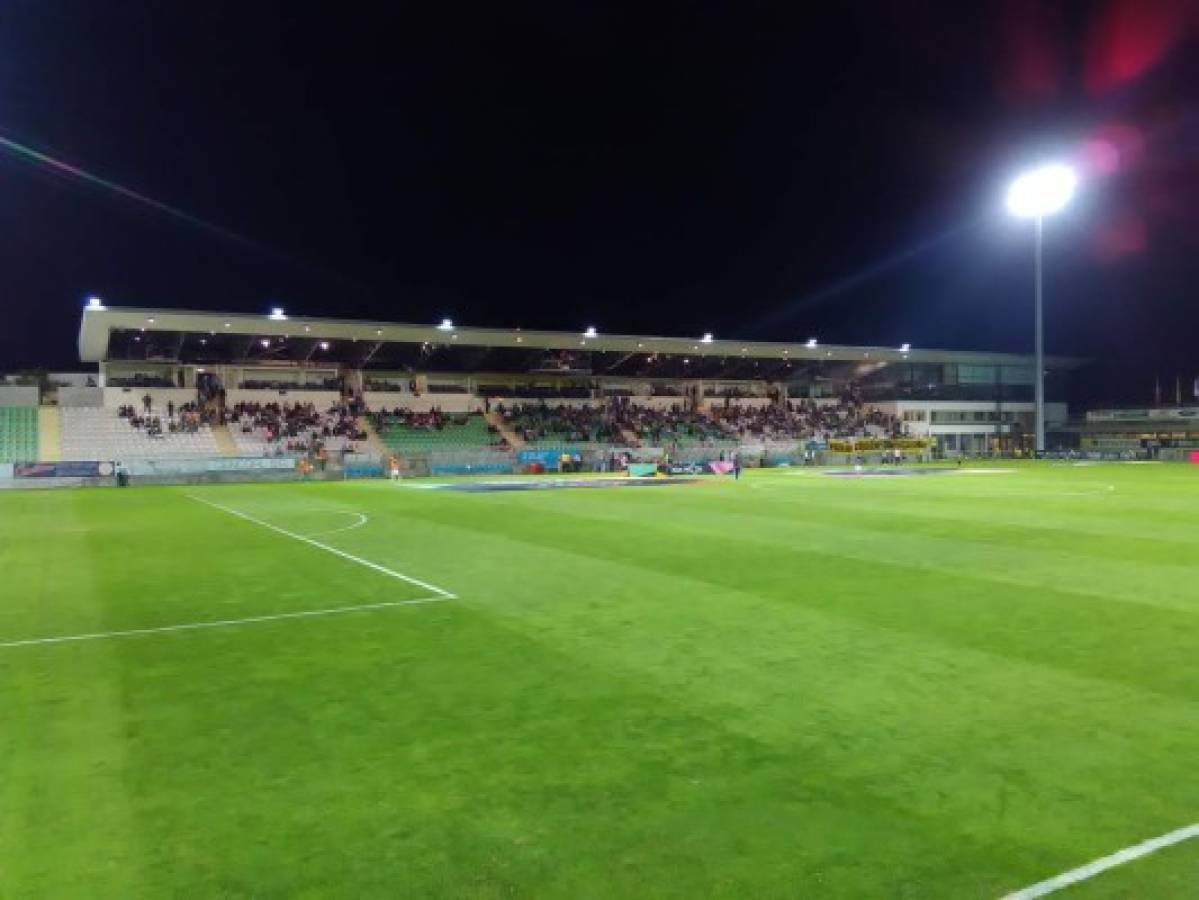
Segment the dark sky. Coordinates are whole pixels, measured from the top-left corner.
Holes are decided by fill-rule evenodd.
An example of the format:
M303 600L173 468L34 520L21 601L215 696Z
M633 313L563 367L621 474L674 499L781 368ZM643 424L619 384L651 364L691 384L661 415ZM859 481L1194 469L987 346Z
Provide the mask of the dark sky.
M87 2L10 1L0 19L0 135L168 205L205 227L3 149L0 156L0 369L78 366L74 345L82 299L93 292L112 304L259 311L278 304L298 314L535 327L769 338L1014 350L1031 346L1031 227L1002 213L1003 184L1022 164L1051 155L1075 159L1087 176L1078 202L1048 225L1049 349L1108 359L1106 390L1123 374L1129 399L1149 399L1153 377L1192 379L1199 369L1199 16L1189 0L926 3L413 3L367 4Z

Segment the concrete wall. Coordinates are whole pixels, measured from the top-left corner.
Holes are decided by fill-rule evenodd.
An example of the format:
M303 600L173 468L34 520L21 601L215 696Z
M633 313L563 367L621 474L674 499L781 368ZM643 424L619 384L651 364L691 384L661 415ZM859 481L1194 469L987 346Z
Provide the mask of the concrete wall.
M173 402L177 407L189 402L194 402L197 398L196 390L192 388L132 388L104 387L103 392L103 405L107 408L115 409L124 405L133 405L140 411L143 407L143 399L147 394L151 395L153 408L157 412L165 411L168 402Z
M602 408L606 405L602 401L580 398L546 398L543 403L550 408ZM493 411L499 403L506 408L511 408L515 406L539 406L543 401L539 399L504 397L494 397L490 400Z
M427 412L435 406L448 413L458 413L482 410L482 403L480 399L467 394L423 394L417 396L407 392L368 392L364 395L367 405L372 410L386 408L390 410L399 406L416 412Z
M324 411L341 401L339 391L323 390L319 391L299 390L288 390L282 391L274 389L251 390L228 388L226 396L226 408L238 403L258 403L262 404L273 403L290 405L311 403L319 411ZM195 399L194 390L190 398Z
M103 390L96 387L62 387L57 390L57 399L59 407L101 407L105 405L105 400Z
M39 388L35 386L0 385L0 407L35 407L39 405Z

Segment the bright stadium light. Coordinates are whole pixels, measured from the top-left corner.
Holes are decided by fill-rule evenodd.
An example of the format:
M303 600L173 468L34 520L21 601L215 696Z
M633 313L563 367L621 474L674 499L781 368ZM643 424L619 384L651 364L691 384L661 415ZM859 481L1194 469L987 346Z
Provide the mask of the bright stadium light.
M590 326L585 329L584 336L586 338L596 338L598 335L597 329L593 326Z
M326 351L329 349L330 345L328 341L321 341L319 346L322 351Z
M1078 182L1077 173L1070 167L1063 164L1049 164L1029 171L1016 178L1009 187L1007 195L1007 208L1013 215L1023 218L1038 218L1058 212L1067 205L1074 193Z
M701 339L701 343L708 344L713 343L713 337L712 333L704 333Z
M438 326L437 326L439 330L450 331L454 329L454 322L449 318L444 318Z
M87 309L101 311L105 310L106 308L101 299L96 296L92 296L87 299Z
M1062 210L1069 202L1078 184L1078 176L1070 166L1055 163L1042 166L1020 175L1009 186L1006 201L1008 211L1015 216L1035 220L1035 405L1035 450L1039 454L1045 451L1044 341L1043 326L1043 238L1044 218Z
M906 342L901 345L899 349L901 353L906 353L910 352L911 348L911 344Z
M808 349L815 349L818 345L817 339L813 337L808 339L806 345Z
M265 348L269 348L270 344L270 340L266 338L263 338L260 343Z
M275 321L282 321L288 319L283 309L275 306L272 310L268 318Z

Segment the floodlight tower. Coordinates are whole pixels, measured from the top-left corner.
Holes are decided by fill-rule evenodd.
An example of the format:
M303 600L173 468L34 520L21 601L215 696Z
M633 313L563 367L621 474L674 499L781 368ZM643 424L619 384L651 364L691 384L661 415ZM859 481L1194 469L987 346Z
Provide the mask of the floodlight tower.
M1007 193L1007 207L1010 213L1020 218L1033 218L1035 222L1035 447L1037 454L1043 453L1045 449L1044 345L1043 334L1043 219L1065 208L1073 195L1078 181L1077 175L1071 167L1063 164L1047 164L1022 174L1011 183Z

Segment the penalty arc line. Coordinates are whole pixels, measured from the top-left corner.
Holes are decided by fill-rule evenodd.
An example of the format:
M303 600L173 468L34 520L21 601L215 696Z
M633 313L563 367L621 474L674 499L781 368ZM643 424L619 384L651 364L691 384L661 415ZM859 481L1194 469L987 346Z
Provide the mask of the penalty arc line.
M326 536L358 528L368 523L369 519L364 513L342 510L319 510L322 512L326 512L344 515L352 515L358 517L358 521L349 525L307 535L310 538Z
M1001 900L1033 900L1090 878L1105 871L1151 854L1159 850L1199 836L1199 822L1147 840L1093 861L1082 866L1004 896Z
M311 538L262 520L243 512L188 493L188 498L283 535L396 579L418 586L433 593L446 600L458 599L455 594L437 586L393 570L387 567L354 555Z
M240 625L294 619L319 617L340 614L446 601L448 597L432 597L395 601L388 601L339 607L271 614L249 617L90 633L18 640L0 643L0 650L29 646L56 644L204 629L231 627Z

